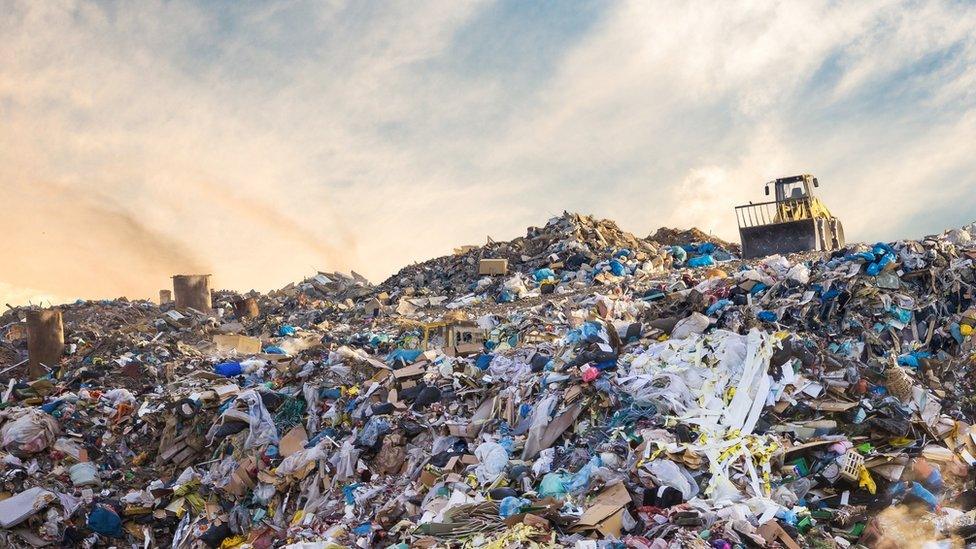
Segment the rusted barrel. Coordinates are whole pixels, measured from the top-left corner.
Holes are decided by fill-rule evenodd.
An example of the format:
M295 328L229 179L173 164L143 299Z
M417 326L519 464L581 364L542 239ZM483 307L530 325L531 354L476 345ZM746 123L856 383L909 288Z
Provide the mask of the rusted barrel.
M163 289L159 291L159 304L164 305L172 302L172 290Z
M236 316L241 319L250 318L256 318L260 313L256 299L253 297L248 297L244 298L239 298L232 303Z
M212 307L211 294L209 286L209 280L210 274L204 275L177 275L173 276L173 283L175 299L175 304L178 309L191 308L207 313L211 312Z
M29 377L35 379L46 374L48 370L44 366L53 369L57 368L64 351L64 340L62 316L61 311L57 309L47 309L43 310L31 310L27 312L28 339Z

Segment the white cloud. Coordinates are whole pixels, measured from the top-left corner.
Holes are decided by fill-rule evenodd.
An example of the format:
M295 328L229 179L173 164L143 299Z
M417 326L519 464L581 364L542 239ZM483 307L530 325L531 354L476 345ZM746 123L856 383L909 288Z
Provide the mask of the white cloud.
M734 238L733 204L761 198L761 183L777 176L810 171L820 176L826 201L845 221L849 237L871 240L931 232L973 210L971 143L976 142L976 7L956 2L628 2L611 4L557 47L535 41L524 47L482 37L511 37L509 29L478 33L483 43L469 44L472 28L499 24L482 3L385 4L285 2L255 9L236 5L220 10L185 1L111 5L64 1L57 3L15 2L0 16L0 200L0 255L14 260L0 270L0 281L60 294L91 296L151 296L175 271L213 271L216 285L241 289L276 287L317 269L357 269L378 280L402 264L447 252L456 244L514 235L564 209L589 211L619 220L626 228L644 234L661 225L697 225ZM465 47L502 58L542 60L516 74L488 70L462 56ZM545 17L534 23L541 29L558 19ZM944 213L925 219L926 205Z

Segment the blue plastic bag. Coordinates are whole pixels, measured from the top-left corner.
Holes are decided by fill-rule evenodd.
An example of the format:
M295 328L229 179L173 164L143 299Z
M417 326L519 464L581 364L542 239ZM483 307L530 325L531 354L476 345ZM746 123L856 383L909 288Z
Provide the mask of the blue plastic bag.
M706 311L706 316L711 316L731 305L732 305L732 301L727 299L721 299L710 305Z
M422 352L420 349L394 349L387 357L386 361L388 364L392 364L398 361L408 364L415 362Z
M587 464L580 468L580 470L573 474L565 485L567 492L574 492L578 490L584 489L589 485L592 474L600 467L602 463L599 456L593 456Z
M476 358L475 363L476 367L482 370L487 370L490 364L494 357L494 355L485 353L480 355Z
M714 265L714 260L712 256L707 254L692 258L687 261L687 265L692 268L698 268L710 266Z
M508 496L501 500L499 507L499 516L502 518L506 518L520 513L523 507L529 505L531 502L525 499L513 496Z
M118 514L110 507L104 504L98 504L89 514L87 521L87 526L92 530L100 534L112 537L119 537L122 533L122 521Z
M876 276L896 259L893 254L885 254L878 260L868 265L866 270L868 275L872 276Z
M926 502L932 511L940 504L938 498L918 482L913 482L911 493L918 498Z
M565 496L567 492L566 483L568 479L568 474L550 472L543 477L538 492L541 497L547 497L551 496L561 498Z
M778 318L775 312L769 311L762 311L757 314L757 318L762 321L771 323L776 322Z
M227 377L233 377L241 375L244 371L240 362L227 362L218 364L214 368L214 373Z
M534 278L536 282L542 282L548 280L555 280L556 278L555 272L551 269L547 268L541 268L536 270L534 274Z
M612 274L616 276L622 276L626 274L626 269L622 263L616 259L612 259L609 263Z
M897 360L897 363L902 366L907 366L917 370L920 366L919 359L922 359L931 357L931 353L922 351L923 352L916 352L900 355Z

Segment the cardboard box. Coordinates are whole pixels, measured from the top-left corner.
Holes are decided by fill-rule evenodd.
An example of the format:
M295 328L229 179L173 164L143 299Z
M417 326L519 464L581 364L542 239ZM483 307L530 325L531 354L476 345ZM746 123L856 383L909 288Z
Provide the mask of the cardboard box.
M623 515L626 507L632 500L626 486L622 482L606 488L596 496L592 503L583 514L577 524L572 530L577 531L596 531L605 536L619 537L622 530Z
M238 335L214 335L213 340L216 345L222 350L233 350L242 355L251 355L261 353L261 341L256 338Z
M508 271L508 266L507 259L494 259L484 258L479 260L479 275L506 275Z

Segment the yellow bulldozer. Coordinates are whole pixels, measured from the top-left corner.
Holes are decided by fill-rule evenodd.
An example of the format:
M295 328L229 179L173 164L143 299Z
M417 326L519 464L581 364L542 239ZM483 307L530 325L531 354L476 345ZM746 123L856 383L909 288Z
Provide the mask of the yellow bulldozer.
M766 184L765 192L768 197L773 189L776 200L756 204L750 203L735 208L744 258L751 258L813 250L832 250L842 248L845 244L843 225L814 194L814 189L820 187L817 178L809 174L775 179Z

